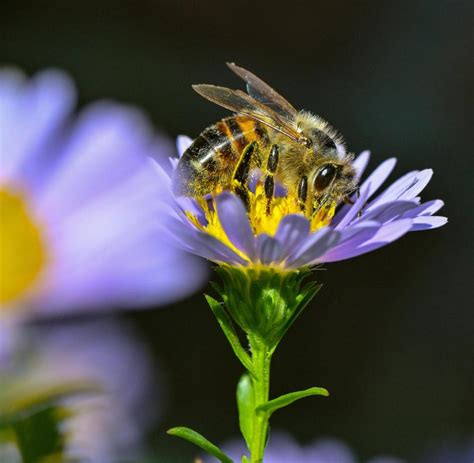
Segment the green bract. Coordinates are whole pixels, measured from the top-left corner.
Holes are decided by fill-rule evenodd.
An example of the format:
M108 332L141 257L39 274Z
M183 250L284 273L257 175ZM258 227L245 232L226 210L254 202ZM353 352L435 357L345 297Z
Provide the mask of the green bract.
M257 269L240 267L220 266L215 269L222 279L222 285L215 284L213 285L220 295L227 313L232 319L249 337L257 340L273 350L289 328L308 303L321 287L313 282L303 284L303 280L311 273L306 269L290 272L283 272L270 268Z

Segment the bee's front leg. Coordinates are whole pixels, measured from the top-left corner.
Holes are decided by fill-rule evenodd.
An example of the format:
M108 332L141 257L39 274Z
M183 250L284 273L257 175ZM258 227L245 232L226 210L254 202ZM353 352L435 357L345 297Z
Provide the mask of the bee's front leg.
M355 201L347 195L345 197L344 195L343 202L346 204L350 205L354 205L355 203ZM355 191L357 199L361 198L360 197L360 190L358 186ZM358 217L360 218L362 215L362 211L365 206L365 204L358 213L357 216Z
M264 187L265 195L267 199L266 210L266 214L269 215L270 213L271 204L274 194L275 185L274 176L276 172L278 166L279 160L279 149L278 145L273 144L271 148L267 161L266 168L266 174L264 182Z
M306 210L306 204L308 192L308 179L305 175L300 178L297 191L298 191L298 199L301 210L304 213Z
M256 142L252 142L244 148L232 176L232 184L236 193L242 200L247 210L249 210L249 198L247 182L249 175L252 162L258 151L258 146Z

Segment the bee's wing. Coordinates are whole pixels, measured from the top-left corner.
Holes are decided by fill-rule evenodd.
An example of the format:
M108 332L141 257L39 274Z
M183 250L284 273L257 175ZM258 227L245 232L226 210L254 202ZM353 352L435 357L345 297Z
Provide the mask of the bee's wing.
M283 118L289 121L293 120L297 112L295 108L283 97L267 84L255 75L249 71L232 63L227 63L227 65L233 72L247 83L247 90L249 95L260 102L269 107Z
M234 90L212 85L202 84L200 85L193 85L193 89L199 94L210 101L232 111L242 114L259 121L266 125L296 141L301 138L293 118L291 120L287 120L267 106L248 95L240 90Z

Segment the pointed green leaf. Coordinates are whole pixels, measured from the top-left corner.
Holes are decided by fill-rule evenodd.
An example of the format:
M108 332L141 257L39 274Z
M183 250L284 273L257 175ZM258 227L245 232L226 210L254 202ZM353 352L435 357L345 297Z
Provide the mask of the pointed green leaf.
M204 295L210 307L217 319L234 352L243 365L248 371L252 371L252 365L251 360L248 354L242 346L230 318L220 303L209 295Z
M275 411L279 409L289 405L294 402L302 398L317 395L328 396L329 394L327 390L323 388L313 387L308 389L300 391L289 393L281 396L275 399L269 401L261 405L256 409L257 413L266 413L270 415Z
M244 374L239 381L237 387L237 401L239 416L239 424L241 432L247 444L248 449L250 450L251 442L253 434L253 418L255 410L255 396L252 382L250 377L248 374Z
M247 457L248 456L243 455L242 458L242 463L250 463Z
M179 437L192 443L199 447L218 459L223 463L234 463L231 459L223 453L221 449L220 449L209 441L203 436L195 431L189 428L185 427L175 427L167 431L168 434L174 436Z

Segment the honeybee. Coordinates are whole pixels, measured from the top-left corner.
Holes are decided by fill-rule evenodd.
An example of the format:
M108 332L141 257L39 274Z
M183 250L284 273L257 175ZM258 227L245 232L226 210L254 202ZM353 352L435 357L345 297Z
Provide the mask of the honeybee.
M342 137L324 120L304 110L298 111L283 97L254 74L232 63L227 63L228 67L247 83L247 92L211 85L194 85L193 89L203 97L236 113L207 128L198 136L180 158L175 174L174 187L176 195L199 197L228 189L238 194L248 208L250 174L255 171L261 172L268 214L277 183L282 185L289 193L296 195L301 209L307 216L313 214L325 205L343 200L350 202L348 195L357 190L356 172L352 164L353 156L346 154Z

